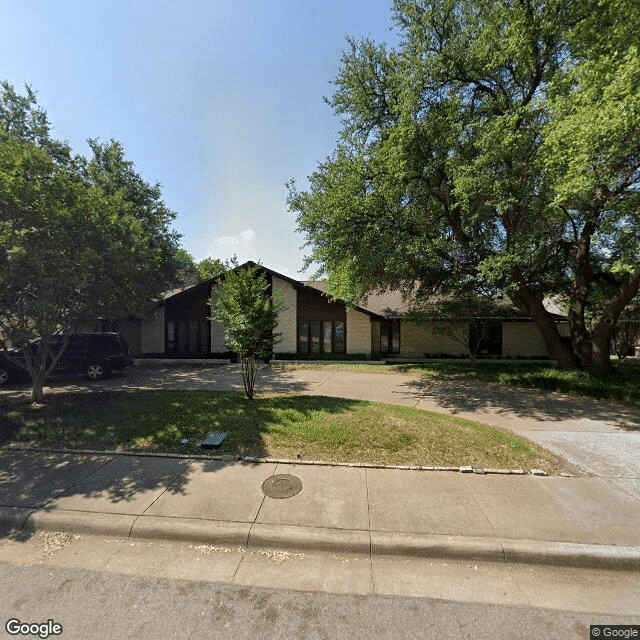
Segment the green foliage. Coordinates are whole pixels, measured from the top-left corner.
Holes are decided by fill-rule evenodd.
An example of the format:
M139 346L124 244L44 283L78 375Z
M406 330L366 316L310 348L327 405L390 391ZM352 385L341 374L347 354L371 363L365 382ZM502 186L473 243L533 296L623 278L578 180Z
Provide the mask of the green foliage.
M50 344L53 333L75 331L82 323L100 317L118 318L144 312L162 292L176 284L176 256L178 236L168 227L175 216L161 201L159 185L149 186L135 171L119 143L112 141L106 144L90 141L93 156L89 159L72 155L67 145L51 139L46 114L37 105L34 93L28 87L26 96L19 96L8 83L3 83L0 112L0 346L26 347L26 366L34 382L34 400L42 401L42 385L62 351L52 352ZM35 338L41 338L38 349L34 351L27 346Z
M186 286L194 284L198 277L198 269L193 257L190 253L180 246L174 254L174 258L176 266L177 277L179 282Z
M283 308L283 301L276 296L269 295L269 286L265 276L258 265L250 267L240 267L232 271L227 272L224 278L215 288L212 297L212 319L221 324L225 331L225 345L242 358L270 358L274 345L280 341L281 333L276 332L279 313Z
M587 0L514 3L503 0L395 0L393 17L403 39L395 50L369 41L349 41L329 102L344 123L337 148L309 178L309 189L301 192L291 183L288 203L311 247L308 263L317 262L328 277L328 292L353 303L367 292L393 288L415 293L419 303L435 294L457 294L470 290L489 297L501 292L537 323L552 354L566 367L591 366L603 373L609 368L607 347L613 323L640 287L640 80L637 35L640 25L640 4L620 1ZM568 298L576 357L567 350L541 302L546 295L560 293ZM607 282L607 295L599 297L594 292Z
M206 258L197 263L197 268L200 280L203 281L214 279L231 269L238 266L236 257L234 256L233 258L225 261L215 258Z

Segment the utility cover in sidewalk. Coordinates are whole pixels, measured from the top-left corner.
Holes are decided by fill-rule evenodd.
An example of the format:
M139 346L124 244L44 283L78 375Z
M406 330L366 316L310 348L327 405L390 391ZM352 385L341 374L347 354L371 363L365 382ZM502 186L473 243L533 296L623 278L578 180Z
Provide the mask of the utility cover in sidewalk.
M220 432L216 431L210 433L205 437L201 443L201 447L206 449L219 448L222 443L227 436L227 432Z
M264 481L262 485L263 492L269 497L278 499L285 498L289 498L299 493L302 488L302 482L298 477L288 474L279 474L271 476Z

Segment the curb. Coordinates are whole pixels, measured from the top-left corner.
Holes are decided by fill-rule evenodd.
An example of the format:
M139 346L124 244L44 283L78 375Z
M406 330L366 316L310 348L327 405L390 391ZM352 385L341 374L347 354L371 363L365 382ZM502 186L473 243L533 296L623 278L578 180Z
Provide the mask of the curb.
M370 532L369 531L329 529L283 525L254 524L251 528L247 546L248 550L269 548L284 549L305 552L322 552L363 555L371 556Z
M44 531L60 531L83 534L115 536L128 538L137 516L132 515L76 511L70 511L54 509L44 509L32 512L22 525L22 530L33 533L38 533Z
M608 570L640 571L640 546L606 545L564 542L507 539L357 530L347 530L218 521L199 519L130 515L46 509L37 511L15 507L0 507L0 529L33 533L60 531L80 534L116 536L126 539L140 539L233 547L246 550L281 549L297 552L314 552L365 556L370 558L387 557L426 558L511 564L523 564Z
M318 460L288 459L234 455L223 455L189 454L107 450L50 448L40 448L9 444L0 448L9 451L28 451L38 453L51 453L89 455L148 457L186 459L231 462L238 462L252 464L276 464L359 468L422 471L442 471L479 474L484 475L510 475L547 477L548 473L540 469L532 469L528 471L522 468L516 469L481 468L466 466L432 466L390 465L354 462L334 462ZM558 477L574 477L573 474L561 473Z

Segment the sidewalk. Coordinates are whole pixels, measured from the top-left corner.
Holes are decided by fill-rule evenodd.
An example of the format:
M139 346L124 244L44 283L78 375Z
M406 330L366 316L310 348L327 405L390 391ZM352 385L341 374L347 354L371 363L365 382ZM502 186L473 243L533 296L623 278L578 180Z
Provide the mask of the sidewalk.
M568 477L496 476L442 472L200 460L164 457L40 453L32 451L0 450L0 528L33 531L57 531L238 547L326 552L374 557L387 556L464 559L610 569L640 570L640 500L608 480L600 477ZM302 490L292 498L272 499L263 494L261 484L272 474L291 474L302 480Z

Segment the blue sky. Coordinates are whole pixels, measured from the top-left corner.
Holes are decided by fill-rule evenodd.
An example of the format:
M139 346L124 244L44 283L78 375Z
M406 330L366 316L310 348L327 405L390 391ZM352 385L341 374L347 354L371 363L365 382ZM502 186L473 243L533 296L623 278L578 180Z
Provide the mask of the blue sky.
M165 203L179 214L173 226L183 235L182 244L197 260L206 257L252 259L293 277L301 277L304 237L295 231L295 217L286 210L284 183L292 177L305 186L307 176L335 147L339 122L321 97L330 95L347 35L393 42L390 1L338 0L317 3L302 0L226 1L103 0L3 2L3 36L0 40L0 79L6 79L22 92L26 82L37 91L40 104L48 113L54 136L68 141L77 152L87 154L86 138L119 139L140 174L149 182L161 182Z

